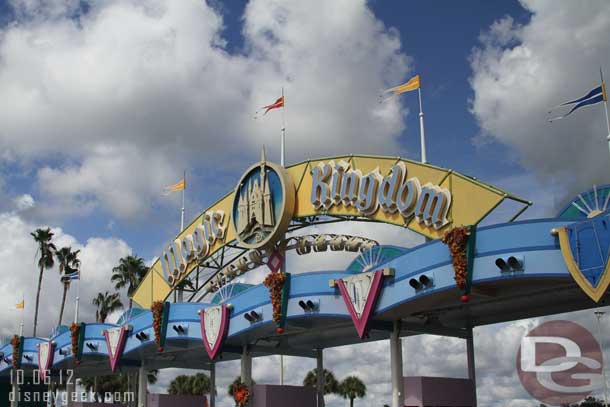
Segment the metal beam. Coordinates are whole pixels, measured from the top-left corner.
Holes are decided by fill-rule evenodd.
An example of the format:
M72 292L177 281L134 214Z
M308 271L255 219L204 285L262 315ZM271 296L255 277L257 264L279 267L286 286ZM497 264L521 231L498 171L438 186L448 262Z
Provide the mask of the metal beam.
M401 328L401 321L398 320L393 323L394 328L391 333L390 338L390 351L391 373L392 399L392 407L401 407L404 405L403 386L403 371L402 348L402 341L400 337Z
M402 331L414 332L418 334L429 334L442 336L455 337L459 338L466 339L470 336L470 331L465 329L455 328L451 328L439 325L426 325L404 322L403 320L402 325Z

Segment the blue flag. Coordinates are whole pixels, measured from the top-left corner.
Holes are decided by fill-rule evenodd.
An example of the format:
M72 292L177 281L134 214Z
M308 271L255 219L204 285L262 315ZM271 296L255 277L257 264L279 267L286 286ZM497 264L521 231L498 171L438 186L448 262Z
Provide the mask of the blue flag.
M584 96L561 104L550 110L556 109L554 108L570 105L574 105L566 114L549 119L549 122L565 118L566 117L576 110L582 107L599 103L607 100L605 88L603 81L602 84L589 92Z
M67 280L80 280L80 270L77 270L77 271L70 274L68 274L64 275L64 279Z

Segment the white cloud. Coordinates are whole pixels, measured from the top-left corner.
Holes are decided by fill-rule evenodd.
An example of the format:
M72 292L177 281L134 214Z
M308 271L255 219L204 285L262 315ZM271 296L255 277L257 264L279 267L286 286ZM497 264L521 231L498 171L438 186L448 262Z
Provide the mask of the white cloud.
M155 190L160 197L164 186L171 182L167 175L172 173L172 168L163 156L144 156L137 150L133 148L98 147L78 165L65 167L60 169L44 167L38 171L39 188L47 201L47 215L73 214L75 209L84 215L101 208L123 216L137 216L139 211L150 209L147 201Z
M283 84L286 91L286 113L289 162L320 153L351 152L355 143L362 152L398 152L397 138L405 123L399 100L379 106L377 99L380 90L405 78L410 60L402 51L398 33L377 20L364 1L320 2L312 4L253 1L248 4L244 15L245 54L230 54L221 34L224 28L220 12L201 1L164 2L159 0L92 2L86 14L74 7L74 2L15 0L20 23L8 25L0 37L0 95L0 148L25 162L56 156L59 161L41 164L38 183L46 196L63 198L49 210L65 209L77 214L87 214L94 208L105 208L122 217L131 217L157 197L160 183L172 180L186 167L200 170L207 166L233 168L245 156L256 155L261 144L278 145L280 119L279 111L254 122L253 112L277 97ZM119 184L110 192L111 180Z
M587 189L594 183L607 182L609 162L606 127L601 105L581 109L566 119L552 123L547 122L549 108L559 103L581 96L599 84L599 66L610 70L610 45L606 39L610 34L610 3L603 1L589 1L584 3L531 0L522 0L521 5L532 13L530 21L522 25L517 24L508 16L495 22L481 37L481 45L472 52L471 61L473 71L471 82L474 93L470 108L478 121L483 133L479 140L491 137L516 149L523 164L545 179L565 184L571 193Z
M28 194L24 194L19 196L14 199L14 203L17 211L24 211L32 208L35 206L35 202L32 196Z
M4 265L0 271L0 292L4 293L0 298L0 335L8 335L18 333L21 311L14 310L14 306L24 294L25 302L25 334L30 335L32 331L36 291L39 272L36 263L36 245L30 233L40 226L29 223L13 213L0 213L0 227L3 231L0 241L0 263ZM68 325L74 317L75 284L80 284L80 321L95 321L95 311L90 299L100 291L107 290L112 291L110 280L111 269L118 263L118 259L131 253L129 246L122 240L113 238L90 238L85 242L80 242L72 236L64 233L60 228L52 228L55 234L54 241L58 248L66 246L81 250L79 257L82 261L81 270L82 280L73 284L68 294L63 322ZM39 313L38 336L46 336L57 323L63 287L59 280L59 274L56 267L44 272Z

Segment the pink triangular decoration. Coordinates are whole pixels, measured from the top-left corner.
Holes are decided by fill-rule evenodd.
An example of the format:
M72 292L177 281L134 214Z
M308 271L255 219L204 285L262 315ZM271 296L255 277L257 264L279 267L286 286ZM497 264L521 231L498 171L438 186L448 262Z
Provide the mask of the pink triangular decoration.
M38 361L39 373L42 380L46 379L47 372L50 368L53 362L54 356L54 346L53 342L49 341L50 342L43 342L38 345ZM42 357L41 350L40 352L41 347L47 347L46 358Z
M353 305L344 282L341 278L336 281L343 298L356 328L358 334L361 339L363 338L366 332L367 326L381 288L381 281L383 274L382 270L374 271L374 274L362 314L359 318L356 310Z
M111 369L114 374L118 365L118 362L122 354L123 350L127 337L126 333L127 331L127 327L121 325L120 329L119 336L115 351L113 352L109 337L109 330L105 330L104 334L106 341L108 353L109 356Z
M225 303L220 306L221 311L220 324L218 332L217 337L213 345L210 345L206 332L205 324L206 310L207 309L203 309L200 313L200 324L201 328L202 340L204 343L207 353L211 360L214 360L220 350L226 336L228 330L229 320L228 316L229 316L228 308Z

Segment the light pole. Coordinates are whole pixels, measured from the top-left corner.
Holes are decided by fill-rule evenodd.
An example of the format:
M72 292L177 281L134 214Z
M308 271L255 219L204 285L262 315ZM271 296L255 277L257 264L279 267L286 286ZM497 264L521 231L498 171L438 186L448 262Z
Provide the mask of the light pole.
M597 319L598 330L600 341L602 356L602 374L603 378L604 400L604 407L608 407L608 393L606 377L604 358L604 342L602 334L601 325L601 317L606 313L603 311L595 311L594 313Z

